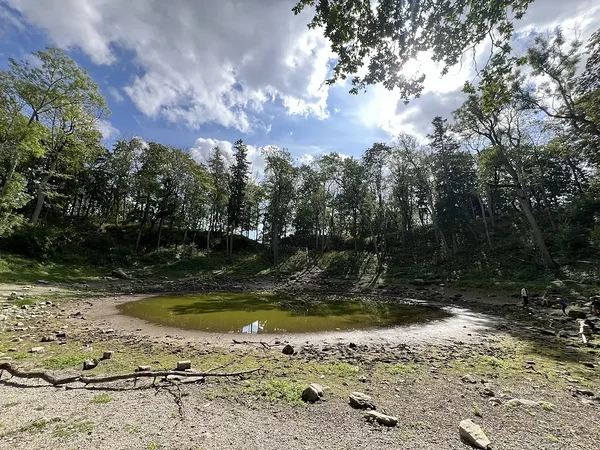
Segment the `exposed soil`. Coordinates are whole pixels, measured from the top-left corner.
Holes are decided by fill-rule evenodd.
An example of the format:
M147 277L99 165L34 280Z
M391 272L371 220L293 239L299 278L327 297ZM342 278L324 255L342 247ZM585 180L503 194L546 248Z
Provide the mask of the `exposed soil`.
M172 283L111 282L88 288L94 292L105 290L117 292L53 305L32 306L25 310L4 308L0 313L6 317L0 324L0 355L25 368L34 366L75 371L86 355L94 356L108 349L115 350L115 357L88 373L110 373L130 371L138 364L166 367L181 359L192 359L194 369L207 369L228 364L222 371L262 366L261 374L239 378L206 380L199 384L170 381L153 388L148 381L113 383L102 388L77 385L75 389L54 388L41 381L2 378L0 392L0 449L78 448L143 449L173 448L190 449L348 449L352 448L443 449L468 448L459 440L458 423L469 417L484 428L496 449L597 449L600 445L600 432L597 421L600 408L599 350L579 344L574 321L560 320L555 311L536 307L525 311L512 296L489 297L483 292L450 291L446 288L386 287L354 289L339 282L317 287L296 282L229 285L183 281ZM446 305L454 314L452 318L422 326L373 331L257 336L225 334L208 334L161 327L117 314L116 305L140 296L136 292L259 289L392 298L409 298ZM371 395L378 410L399 418L398 426L390 428L365 421L362 412L348 406L348 395L355 390ZM299 402L300 391L312 381L326 386L324 399L312 405ZM540 332L558 325L570 334L563 338ZM509 406L511 398L539 401L535 406ZM43 336L54 336L56 331L65 332L67 337L40 344ZM289 342L295 349L295 355L282 355L281 348ZM45 346L41 353L29 354L28 348ZM461 379L472 373L475 384Z

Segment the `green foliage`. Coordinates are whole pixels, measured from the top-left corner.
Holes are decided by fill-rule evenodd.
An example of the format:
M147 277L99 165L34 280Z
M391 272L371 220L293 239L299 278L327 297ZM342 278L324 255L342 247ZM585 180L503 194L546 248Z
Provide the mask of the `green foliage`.
M102 393L94 396L91 401L91 403L96 404L105 404L110 402L113 400L111 396L110 395L106 393Z
M417 95L422 91L425 75L420 73L407 75L403 68L407 62L418 56L419 52L431 51L434 60L444 62L443 73L458 62L466 50L472 48L487 38L493 32L495 49L505 53L509 51L513 27L512 20L521 18L532 0L488 0L466 1L442 0L427 2L403 2L395 0L383 0L377 1L365 0L349 2L345 0L298 0L293 10L297 15L307 8L314 8L314 15L309 28L322 28L338 58L329 84L352 77L352 93L356 93L368 85L382 83L389 90L397 88L404 99ZM368 60L366 75L358 76L363 69Z

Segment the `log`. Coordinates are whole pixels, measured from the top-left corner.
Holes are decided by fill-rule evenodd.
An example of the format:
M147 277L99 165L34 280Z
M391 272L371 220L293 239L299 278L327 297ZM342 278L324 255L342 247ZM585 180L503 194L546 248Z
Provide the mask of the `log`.
M147 371L113 375L92 377L81 375L77 375L61 377L48 372L36 370L30 371L25 371L13 366L10 362L2 362L0 365L0 378L4 370L14 377L28 379L41 379L54 386L63 385L78 382L85 384L98 384L130 379L168 377L168 376L191 377L197 377L201 378L208 377L231 377L254 373L260 371L262 367L241 371L228 373L210 372L212 371L200 372L196 372L172 370Z

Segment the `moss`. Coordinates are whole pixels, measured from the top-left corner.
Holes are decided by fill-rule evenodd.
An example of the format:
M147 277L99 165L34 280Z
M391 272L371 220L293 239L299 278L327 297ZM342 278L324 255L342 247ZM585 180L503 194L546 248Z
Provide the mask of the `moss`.
M90 433L94 430L94 425L92 422L84 420L76 420L70 423L62 424L58 424L53 431L53 435L58 438L67 438L73 436L77 434Z
M106 393L102 393L94 396L91 401L91 403L96 404L105 404L110 402L113 400L111 396L110 395Z

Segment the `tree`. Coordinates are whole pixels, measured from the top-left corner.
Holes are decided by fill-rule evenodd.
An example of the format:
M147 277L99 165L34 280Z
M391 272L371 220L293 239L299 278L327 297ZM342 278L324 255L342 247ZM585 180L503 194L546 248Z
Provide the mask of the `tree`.
M293 12L298 14L308 7L314 8L314 16L308 28L321 28L338 58L335 64L329 84L352 77L352 93L357 93L368 85L382 83L388 89L398 88L403 99L419 94L423 89L424 74L408 76L402 72L405 64L422 52L431 51L433 60L444 63L443 73L459 62L465 51L474 47L489 37L494 36L493 45L503 53L509 53L513 26L512 21L522 18L532 0L406 0L298 0ZM358 75L366 67L366 75Z
M228 257L231 257L233 253L233 235L235 230L242 225L243 215L246 197L246 189L248 180L249 168L250 163L247 160L248 149L241 139L235 142L234 149L235 163L232 168L232 173L229 182L228 217L228 243L227 247L228 253Z
M266 220L271 232L271 244L275 266L279 263L279 241L286 227L291 222L292 207L295 191L294 181L298 170L293 166L291 155L287 150L274 147L267 147L261 151L266 162L264 184L268 201Z
M209 253L211 244L211 235L216 229L218 225L221 232L223 228L223 222L226 216L228 200L229 177L226 168L225 158L220 147L216 146L213 150L208 161L208 167L211 178L212 184L209 196L211 206L210 210L209 221L207 229L207 236L206 249Z
M477 90L468 84L465 89L470 95L462 106L453 113L458 128L466 139L471 139L474 135L486 138L490 146L487 150L486 162L504 170L509 178L505 186L511 188L518 201L522 212L529 224L534 240L547 267L554 270L557 266L549 251L542 231L533 213L530 197L531 192L527 176L523 169L522 154L530 142L527 132L527 115L519 108L509 84L514 78L511 63L503 58L496 58L488 67Z
M454 251L458 250L457 234L459 230L467 225L470 217L469 211L476 180L473 165L473 159L470 154L459 150L459 144L449 132L449 128L446 120L436 116L432 123L434 130L428 137L430 141L429 146L433 152L433 170L435 189L437 194L435 203L436 215L439 219L441 231L447 233L451 236Z

